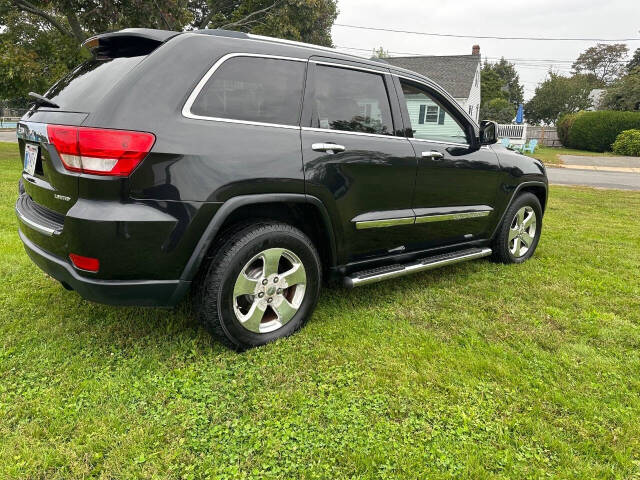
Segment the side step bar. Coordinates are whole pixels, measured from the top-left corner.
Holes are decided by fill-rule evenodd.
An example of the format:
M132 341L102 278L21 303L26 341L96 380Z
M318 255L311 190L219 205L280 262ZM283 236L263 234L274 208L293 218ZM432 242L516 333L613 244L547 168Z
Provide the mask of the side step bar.
M400 264L390 265L364 271L356 272L344 278L344 284L347 288L351 288L365 285L414 273L437 268L448 265L489 256L493 251L489 248L472 248L449 253L423 258L408 264Z

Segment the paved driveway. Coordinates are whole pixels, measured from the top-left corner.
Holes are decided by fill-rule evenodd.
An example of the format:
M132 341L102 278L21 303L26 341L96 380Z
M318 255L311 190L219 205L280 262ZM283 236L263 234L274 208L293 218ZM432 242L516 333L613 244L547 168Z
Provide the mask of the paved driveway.
M12 131L0 131L0 142L17 142L16 134L15 130L10 130Z
M560 168L547 167L547 172L550 183L554 184L569 185L580 185L604 188L632 190L640 190L640 174L634 173L587 170Z

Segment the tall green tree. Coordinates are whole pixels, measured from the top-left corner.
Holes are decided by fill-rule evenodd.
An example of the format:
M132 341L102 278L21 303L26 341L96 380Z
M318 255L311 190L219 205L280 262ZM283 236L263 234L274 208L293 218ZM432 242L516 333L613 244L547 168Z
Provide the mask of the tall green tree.
M624 44L599 44L589 48L580 54L572 66L574 73L583 74L591 74L599 81L605 84L611 84L624 70L624 59L628 52L628 47Z
M637 48L629 62L627 63L626 68L629 73L631 73L635 68L640 67L640 48Z
M506 85L502 78L492 69L487 67L487 63L486 62L481 71L481 100L482 104L485 104L492 100L497 98L508 99L508 94Z
M331 46L331 28L337 15L336 0L120 0L116 2L92 0L0 0L0 43L2 59L0 65L0 99L26 95L29 90L41 91L88 55L80 46L85 39L97 33L133 27L166 29L179 31L206 28L222 28L272 36L327 46Z
M515 65L502 58L499 62L491 63L485 60L481 70L481 96L480 117L483 119L491 119L495 120L499 117L502 123L507 123L511 121L515 115L509 115L510 109L506 108L504 101L511 105L514 111L519 104L523 102L523 88L519 80L519 75L515 69ZM508 120L503 120L508 117Z
M491 71L497 74L501 81L501 90L506 93L506 97L509 102L516 106L523 102L524 95L524 91L523 87L520 83L519 77L514 64L506 60L503 56L497 63L489 63L485 60L482 68L483 72L487 73Z
M484 120L492 120L502 124L511 123L516 115L517 108L505 98L494 98L484 105L481 110L482 118Z
M534 124L554 124L560 115L584 110L592 106L589 94L593 88L600 86L599 82L591 75L575 75L571 77L562 76L550 71L548 78L538 86L532 99L525 104L525 114L528 122Z
M629 74L622 77L615 82L607 91L602 103L607 108L615 110L640 110L640 66L633 69Z

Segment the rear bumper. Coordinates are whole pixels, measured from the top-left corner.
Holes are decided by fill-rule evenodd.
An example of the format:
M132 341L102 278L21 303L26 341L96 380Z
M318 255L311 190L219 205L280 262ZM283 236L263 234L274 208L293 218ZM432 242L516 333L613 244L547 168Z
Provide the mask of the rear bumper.
M174 306L180 301L189 288L191 282L180 280L129 280L125 281L90 279L79 275L68 262L40 248L27 238L20 229L19 235L30 258L41 269L50 276L76 291L79 295L88 300L100 303L116 305L163 306Z

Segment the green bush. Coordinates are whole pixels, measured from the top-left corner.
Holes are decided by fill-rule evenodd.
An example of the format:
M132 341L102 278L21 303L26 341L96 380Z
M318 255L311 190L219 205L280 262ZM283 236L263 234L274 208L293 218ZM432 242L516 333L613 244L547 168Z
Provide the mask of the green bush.
M576 113L568 113L561 115L556 123L556 126L558 137L563 146L568 146L568 134L571 127L576 118L584 112L578 112Z
M576 116L568 131L567 146L571 148L579 149L597 152L609 151L616 138L621 132L631 129L640 129L640 112L618 111L595 111L593 112L583 112Z
M620 132L612 146L614 153L621 155L640 156L640 129L631 129Z

